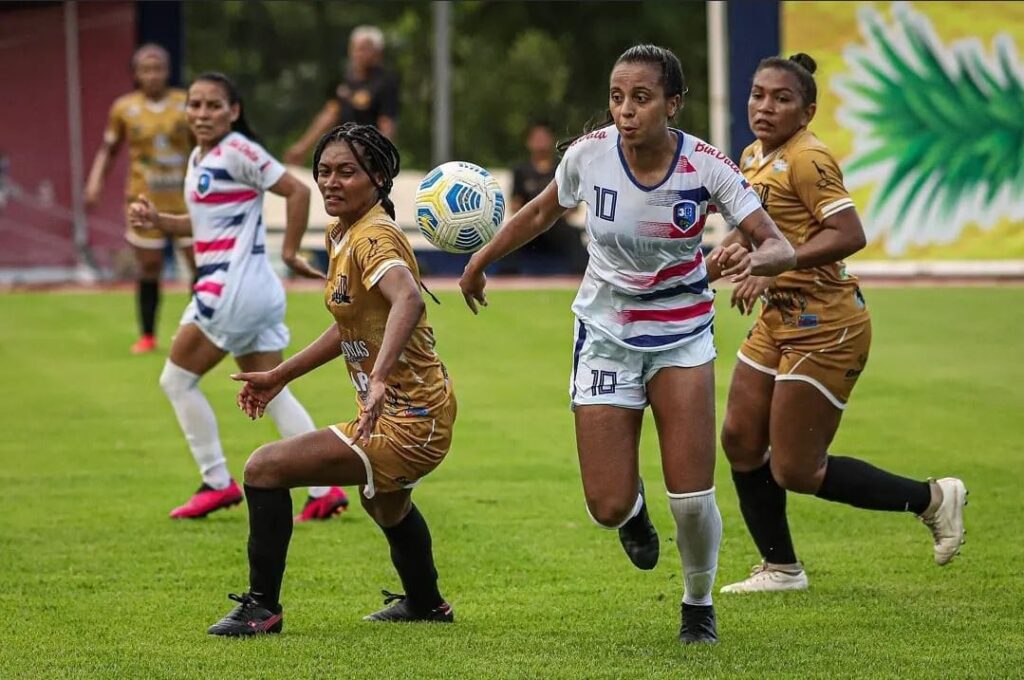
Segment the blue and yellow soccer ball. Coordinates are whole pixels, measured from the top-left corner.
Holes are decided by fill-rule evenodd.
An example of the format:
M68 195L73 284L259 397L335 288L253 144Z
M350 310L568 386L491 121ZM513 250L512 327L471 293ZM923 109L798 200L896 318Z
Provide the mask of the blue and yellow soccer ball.
M504 220L505 200L498 182L488 171L470 162L453 161L442 164L427 174L420 184L416 197L416 218L420 231L430 243L441 250L451 253L471 253L477 251L493 238Z

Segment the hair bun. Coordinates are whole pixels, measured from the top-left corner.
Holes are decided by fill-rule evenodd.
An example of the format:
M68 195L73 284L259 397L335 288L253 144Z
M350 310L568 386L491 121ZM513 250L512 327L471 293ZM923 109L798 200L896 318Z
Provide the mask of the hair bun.
M817 65L814 59L805 53L797 53L789 57L788 60L794 62L802 67L811 74L815 73Z

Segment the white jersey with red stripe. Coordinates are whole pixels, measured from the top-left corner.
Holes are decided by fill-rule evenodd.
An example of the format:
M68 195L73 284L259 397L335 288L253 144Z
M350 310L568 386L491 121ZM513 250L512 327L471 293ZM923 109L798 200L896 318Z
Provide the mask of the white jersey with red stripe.
M613 125L582 136L567 151L556 171L559 204L568 209L586 201L589 263L572 310L582 322L605 333L619 345L639 351L657 351L680 346L706 330L710 332L714 319L713 298L700 248L706 216L719 210L729 222L735 225L761 206L758 198L735 165L725 154L699 139L678 130L672 130L678 140L675 158L663 180L649 187L636 180L625 161L618 131Z
M194 321L205 328L235 334L258 330L281 322L284 316L285 294L280 280L273 270L265 252L265 229L262 218L263 193L283 176L285 169L258 144L239 133L232 132L200 159L198 146L190 155L185 180L185 196L192 225L198 279L193 293Z

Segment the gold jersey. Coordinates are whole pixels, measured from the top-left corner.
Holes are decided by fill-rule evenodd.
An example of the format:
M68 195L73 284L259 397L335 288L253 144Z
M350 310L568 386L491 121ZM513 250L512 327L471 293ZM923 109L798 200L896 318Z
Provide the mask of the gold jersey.
M763 206L792 245L798 247L824 229L823 222L832 215L855 206L844 185L842 173L830 150L812 133L805 129L794 135L782 146L766 156L762 153L760 140L747 147L740 157L741 172L760 197ZM766 294L766 302L762 307L761 318L772 328L782 332L814 328L825 329L847 325L868 318L856 277L847 274L845 262L840 261L812 268L788 271L776 277Z
M161 212L184 213L186 209L183 193L183 186L187 160L193 144L185 113L186 92L171 88L161 102L153 102L138 90L117 99L111 108L103 140L113 148L126 141L129 149L130 165L126 194L129 201L141 193L147 195Z
M378 204L346 231L336 220L327 226L326 246L330 261L324 303L336 321L342 340L342 350L350 377L356 389L358 404L362 401L368 388L370 375L380 350L391 306L377 286L382 277L394 267L404 267L410 270L418 285L420 280L418 266L410 244L400 228ZM434 336L424 311L386 382L386 396L382 413L386 417L409 419L433 419L449 401L450 385L446 370L435 352Z

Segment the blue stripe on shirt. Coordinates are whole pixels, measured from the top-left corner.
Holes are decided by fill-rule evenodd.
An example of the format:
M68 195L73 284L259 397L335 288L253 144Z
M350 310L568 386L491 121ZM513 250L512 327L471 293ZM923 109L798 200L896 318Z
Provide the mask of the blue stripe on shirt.
M197 278L200 279L215 272L223 270L227 270L229 266L229 262L221 262L212 264L204 265L197 267L196 274Z
M691 284L684 284L653 292L634 296L635 299L643 301L649 301L672 297L683 294L702 294L708 289L708 279L705 275L701 280Z
M197 309L200 315L208 319L212 317L215 311L214 308L210 307L206 305L199 299L198 295L194 295L193 298Z
M713 318L700 326L686 333L670 335L643 335L626 338L622 341L634 347L654 348L674 343L678 341L698 334L706 330L713 325Z
M220 218L216 226L218 228L226 228L238 226L244 222L247 213L240 213L229 217Z

